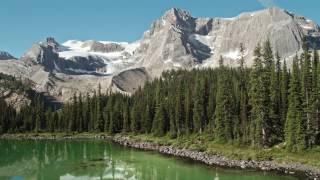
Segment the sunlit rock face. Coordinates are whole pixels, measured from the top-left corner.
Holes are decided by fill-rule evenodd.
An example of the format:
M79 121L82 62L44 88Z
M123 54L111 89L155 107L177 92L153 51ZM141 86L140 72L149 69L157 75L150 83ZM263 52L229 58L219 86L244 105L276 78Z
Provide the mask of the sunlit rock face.
M142 65L152 72L151 74L158 75L165 69L179 68L206 67L216 67L218 64L218 60L221 56L225 58L227 65L236 66L240 57L240 43L244 45L245 49L244 53L248 67L252 64L254 48L269 39L274 49L281 57L289 59L297 53L301 52L302 44L302 37L306 36L311 47L319 48L320 33L319 28L313 21L289 12L281 8L273 7L255 12L244 13L232 18L196 18L191 16L188 12L178 9L172 9L166 12L164 16L157 20L153 23L150 30L146 32L137 51L142 61Z

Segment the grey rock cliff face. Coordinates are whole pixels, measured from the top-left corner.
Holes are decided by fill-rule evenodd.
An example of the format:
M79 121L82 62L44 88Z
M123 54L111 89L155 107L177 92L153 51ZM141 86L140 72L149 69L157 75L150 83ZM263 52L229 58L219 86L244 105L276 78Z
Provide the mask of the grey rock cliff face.
M164 16L157 20L152 24L151 29L144 34L141 47L137 51L137 59L141 60L141 66L145 67L152 75L156 76L160 75L162 71L175 68L188 68L205 66L206 67L217 67L220 55L226 59L226 63L235 67L240 56L239 48L241 42L246 48L245 54L248 66L252 65L253 51L257 44L262 43L269 39L274 49L278 51L280 56L284 58L289 58L301 51L302 41L303 36L306 36L310 45L319 48L320 32L319 27L312 21L300 16L295 15L277 7L274 7L254 12L241 14L233 18L194 18L188 12L177 9L172 9L166 12Z
M37 43L32 46L21 58L21 60L27 63L31 64L35 64L42 65L45 69L47 71L52 71L55 67L55 60L56 62L59 58L59 56L55 51L58 45L55 43L54 39L48 38L46 42Z
M299 22L295 20L295 16L282 9L276 7L252 13L245 13L233 19L217 19L212 29L208 34L217 37L216 41L214 43L215 50L212 59L214 62L222 55L232 60L236 59L239 54L239 44L243 43L246 49L246 53L248 61L247 63L249 66L252 62L254 49L258 43L262 43L268 39L269 39L274 49L278 51L280 56L285 57L289 57L300 51L301 47L302 37L305 35L309 35L303 28ZM319 28L314 30L319 31ZM307 23L306 21L301 23ZM234 62L230 63L234 65Z
M135 91L140 87L143 87L144 83L150 79L149 75L144 68L133 68L135 69L130 69L122 72L116 75L112 78L112 82L111 87L118 91L119 90L123 92L126 92L131 93Z
M97 71L99 68L102 72L106 65L105 65L103 61L99 58L94 56L90 56L86 57L76 56L77 57L73 57L67 60L64 60L60 59L57 63L58 68L59 66L59 71L68 74L82 74L93 73Z
M320 31L319 26L309 19L299 16L277 7L273 7L254 12L243 13L236 17L230 18L197 18L193 17L187 12L183 10L174 8L169 10L159 19L152 24L150 30L146 31L143 37L140 41L141 45L135 52L135 57L139 63L134 67L144 67L151 78L160 76L163 71L173 69L188 69L196 67L200 68L205 67L217 67L220 56L224 57L226 65L237 66L241 56L240 51L240 44L244 44L245 50L244 55L246 59L246 65L251 66L253 59L253 54L254 48L269 39L274 49L283 59L287 59L289 64L294 55L302 51L302 40L305 35L310 47L320 48Z
M145 33L143 39L142 39L140 48L136 52L136 56L141 62L140 66L146 67L147 70L151 72L150 74L156 76L160 74L165 70L175 68L190 68L199 62L202 58L196 58L197 52L198 47L194 46L188 42L188 38L189 34L193 32L195 27L195 18L191 17L191 15L185 11L177 9L172 9L167 11L164 16L157 20L153 23L150 30Z

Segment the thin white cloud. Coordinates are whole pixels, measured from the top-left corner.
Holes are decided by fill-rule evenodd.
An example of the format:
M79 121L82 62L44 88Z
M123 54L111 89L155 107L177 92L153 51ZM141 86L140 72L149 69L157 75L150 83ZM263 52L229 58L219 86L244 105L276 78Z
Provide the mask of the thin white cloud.
M258 0L258 1L262 6L267 7L275 6L275 4L274 0Z

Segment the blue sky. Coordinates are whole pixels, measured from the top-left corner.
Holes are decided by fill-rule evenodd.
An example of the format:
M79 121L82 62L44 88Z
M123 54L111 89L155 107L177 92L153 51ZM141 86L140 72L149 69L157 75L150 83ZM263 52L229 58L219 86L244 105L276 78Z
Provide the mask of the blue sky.
M70 39L76 39L85 40L89 39L102 40L125 41L133 41L141 38L144 31L148 29L153 21L158 18L168 9L172 7L182 8L189 11L194 17L233 17L244 11L253 11L269 6L275 5L284 8L297 14L303 15L320 23L320 17L319 11L320 5L320 0L49 0L1 0L0 11L0 50L5 50L18 57L35 42L37 42L49 36L55 37L60 43Z

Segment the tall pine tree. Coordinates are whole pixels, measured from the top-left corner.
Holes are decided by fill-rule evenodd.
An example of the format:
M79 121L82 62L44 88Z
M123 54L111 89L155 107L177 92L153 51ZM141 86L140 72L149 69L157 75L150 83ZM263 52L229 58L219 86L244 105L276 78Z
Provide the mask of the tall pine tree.
M302 131L304 131L304 130L301 125L302 125L302 118L301 120L302 112L302 105L301 86L299 72L298 58L296 56L293 62L293 65L289 88L289 94L288 109L285 130L285 134L286 146L289 151L296 151L300 150L304 148L305 140L305 138Z

